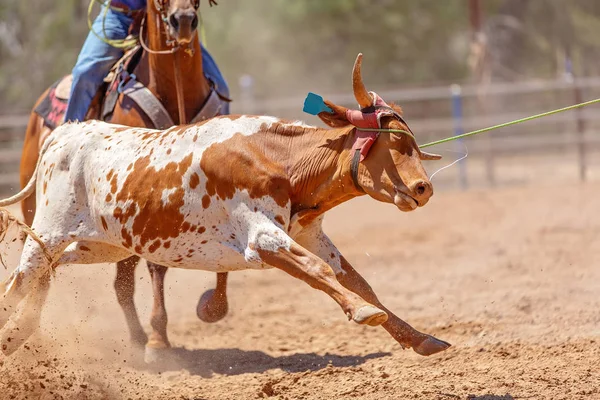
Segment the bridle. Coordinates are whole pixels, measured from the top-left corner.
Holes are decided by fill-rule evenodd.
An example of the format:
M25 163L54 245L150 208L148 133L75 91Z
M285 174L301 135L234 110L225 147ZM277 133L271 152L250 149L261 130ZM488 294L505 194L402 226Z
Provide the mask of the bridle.
M170 35L170 25L168 17L168 11L165 5L166 0L153 0L154 6L157 12L156 17L156 23L158 27L162 23L167 38L166 43L170 48L169 50L151 50L144 40L144 27L146 24L147 13L145 13L141 22L139 38L140 44L145 51L151 54L167 55L175 53L182 48L177 41ZM183 80L181 73L179 62L179 57L176 55L173 59L173 63L175 79L175 86L177 94L177 98L179 118L179 125L187 123L185 108L185 103L183 91ZM184 50L188 55L193 56L194 52L193 47L188 44ZM195 0L193 6L197 13L200 6L200 0ZM216 4L215 0L210 0L210 4Z
M165 32L167 36L166 45L171 48L167 50L151 50L144 40L144 27L146 24L147 13L144 14L141 24L139 38L140 36L140 44L145 51L151 54L173 54L181 48L177 40L172 37L170 33L170 26L166 7L165 6L166 0L153 0L154 6L157 12L156 17L156 23L158 27L162 23ZM200 4L200 0L195 0L193 5L195 10L198 11ZM193 49L188 45L185 50L188 54L193 55ZM211 0L209 4L216 4L215 0Z

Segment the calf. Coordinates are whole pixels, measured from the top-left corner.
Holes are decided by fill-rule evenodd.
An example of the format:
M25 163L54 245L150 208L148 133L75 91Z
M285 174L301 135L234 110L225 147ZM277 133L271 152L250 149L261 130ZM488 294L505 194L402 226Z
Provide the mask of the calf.
M322 230L324 212L348 200L366 194L380 201L396 204L401 211L409 211L426 204L434 192L420 160L438 158L421 151L398 109L387 106L378 96L365 90L360 74L360 54L353 71L354 94L363 112L353 111L326 101L331 111L318 114L332 129L322 129L263 116L234 116L218 117L196 125L175 127L164 131L125 127L96 121L65 125L55 130L43 148L34 176L20 194L0 202L0 206L15 203L36 189L38 209L32 228L38 236L28 238L18 267L0 290L0 321L2 348L7 355L11 353L37 329L52 270L58 265L115 262L136 255L152 262L172 268L202 269L217 272L251 269L278 268L328 294L354 322L373 326L381 325L404 347L412 347L418 354L429 355L446 349L449 344L414 329L383 306L368 284L350 265ZM154 332L148 346L149 350L169 347L165 332ZM366 120L382 130L378 132L362 131ZM23 299L21 311L10 317Z

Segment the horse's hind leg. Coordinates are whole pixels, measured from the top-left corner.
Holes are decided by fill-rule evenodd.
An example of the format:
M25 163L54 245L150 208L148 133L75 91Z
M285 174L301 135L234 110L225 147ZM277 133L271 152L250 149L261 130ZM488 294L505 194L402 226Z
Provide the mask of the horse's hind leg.
M137 313L134 301L135 281L135 269L140 257L134 256L124 260L117 262L117 270L114 285L118 301L124 313L127 324L129 329L131 341L136 346L142 347L146 344L148 340L147 336L142 327Z
M208 290L203 294L199 300L197 307L197 317L203 321L210 323L219 321L227 315L228 309L228 302L226 293L228 272L217 273L217 281L216 288Z

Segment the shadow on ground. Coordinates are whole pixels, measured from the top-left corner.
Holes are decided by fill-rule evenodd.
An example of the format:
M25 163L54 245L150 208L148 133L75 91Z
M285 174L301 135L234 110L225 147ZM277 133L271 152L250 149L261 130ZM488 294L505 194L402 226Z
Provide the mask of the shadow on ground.
M214 374L231 375L236 375L248 373L261 373L273 369L281 369L287 372L317 371L331 365L335 367L350 367L360 365L371 359L391 356L390 352L380 352L369 354L365 356L344 356L328 353L321 355L314 353L299 353L273 357L261 351L246 351L238 349L214 349L210 350L202 349L189 350L184 348L174 348L168 358L157 366L161 371L187 369L190 374L205 377L210 377Z

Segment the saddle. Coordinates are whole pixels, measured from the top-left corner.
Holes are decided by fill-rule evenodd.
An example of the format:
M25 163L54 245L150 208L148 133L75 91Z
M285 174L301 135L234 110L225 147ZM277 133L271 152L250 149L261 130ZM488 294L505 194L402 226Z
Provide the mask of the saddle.
M147 115L156 129L165 129L174 125L173 121L163 105L146 86L137 80L134 71L143 56L143 49L138 45L127 51L124 55L111 69L97 93L87 114L85 119L97 119L106 120L112 115L120 94L127 96ZM67 75L57 81L50 87L46 96L33 111L42 117L46 127L52 130L63 123L72 84L72 75ZM213 82L207 77L211 87L210 92L199 112L191 121L193 123L217 116L224 102L231 102L229 98L218 92Z

